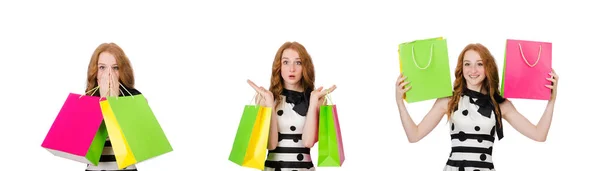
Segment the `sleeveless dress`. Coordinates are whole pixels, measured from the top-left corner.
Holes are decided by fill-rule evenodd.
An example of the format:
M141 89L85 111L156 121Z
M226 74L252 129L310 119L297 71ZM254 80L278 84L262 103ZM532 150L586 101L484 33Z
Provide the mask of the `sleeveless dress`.
M443 171L494 171L494 166L492 160L493 145L496 133L499 140L503 138L503 132L500 126L501 119L498 121L491 101L489 96L475 91L470 90L465 88L459 102L458 106L450 118L450 129L452 148L449 158ZM495 94L494 98L498 104L506 101L499 94Z
M265 164L265 171L314 171L315 169L311 159L310 148L304 147L302 140L302 135L308 109L310 95L310 91L300 92L284 89L281 95L284 99L279 104L276 110L279 134L278 132L279 141L276 149L269 151Z

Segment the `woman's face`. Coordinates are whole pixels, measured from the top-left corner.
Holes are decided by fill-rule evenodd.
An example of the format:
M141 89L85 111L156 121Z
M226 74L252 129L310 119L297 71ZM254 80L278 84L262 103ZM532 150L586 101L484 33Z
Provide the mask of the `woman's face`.
M102 52L99 56L98 65L98 72L97 76L100 80L103 77L107 77L109 72L110 72L112 78L119 78L118 66L115 57L110 53L106 52Z
M292 87L297 87L300 80L301 80L302 76L302 62L297 51L289 48L283 51L281 62L281 75L284 80L284 84L288 89L290 85Z
M463 63L463 74L465 81L466 79L467 87L472 89L476 88L480 88L480 87L482 83L485 78L485 74L484 65L479 53L473 50L469 50L465 52ZM474 91L479 91L479 89L478 89Z

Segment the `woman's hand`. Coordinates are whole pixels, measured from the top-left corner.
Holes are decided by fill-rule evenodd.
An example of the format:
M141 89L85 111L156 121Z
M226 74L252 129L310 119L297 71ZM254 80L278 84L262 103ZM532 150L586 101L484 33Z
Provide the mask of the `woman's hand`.
M118 77L114 75L117 75L113 73L112 74L112 69L110 69L106 72L102 72L98 77L97 82L100 87L99 89L101 97L105 97L112 96L110 97L118 96L120 91Z
M310 103L314 103L315 102L317 103L316 106L320 106L324 102L325 98L324 98L327 94L332 92L336 89L336 85L333 85L333 86L323 91L323 87L320 87L316 89L311 92Z
M552 92L550 101L555 101L557 92L557 86L559 77L558 76L552 68L552 72L548 74L552 77L546 79L552 82L552 85L545 85L546 87L551 89L551 93Z
M404 81L406 80L406 77L402 75L402 73L401 72L397 80L396 85L396 100L399 101L403 100L407 91L411 89L412 86L406 86L406 85L411 82Z
M262 106L271 107L271 108L274 107L274 97L272 93L268 90L267 90L263 87L258 87L256 84L249 80L247 80L248 84L258 93L261 98L260 99L257 103Z

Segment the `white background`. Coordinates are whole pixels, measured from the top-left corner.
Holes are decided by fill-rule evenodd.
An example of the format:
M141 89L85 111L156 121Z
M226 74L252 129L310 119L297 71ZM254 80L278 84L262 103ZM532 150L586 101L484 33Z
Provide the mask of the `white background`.
M228 1L187 3L170 1L166 3L141 2L25 1L0 3L0 100L0 122L2 163L0 170L84 170L86 165L53 156L40 145L69 92L84 93L87 67L91 54L101 42L115 42L123 48L133 64L137 88L145 95L174 148L174 152L137 164L140 171L189 169L194 170L253 170L240 167L227 160L243 108L255 93L245 82L248 78L268 88L272 61L276 51L286 41L298 41L304 45L312 57L316 70L316 85L328 87L335 83L339 88L331 95L338 108L347 159L342 168L318 168L318 170L357 170L380 169L405 170L442 170L450 152L450 140L446 118L426 137L416 144L408 143L400 121L394 98L394 84L399 73L397 45L402 42L441 36L447 38L452 73L460 50L469 43L479 42L489 47L501 69L503 65L504 45L507 38L553 42L553 67L560 76L559 91L552 126L546 142L541 143L528 139L506 124L504 139L495 143L493 159L497 170L588 170L596 166L600 149L597 140L600 115L595 108L598 95L597 82L599 26L595 25L599 14L597 6L581 2L505 1L496 3L475 1L453 2L408 1L389 3L371 1L367 3L341 2L288 2ZM512 100L517 109L533 123L537 123L546 105L546 101L528 100ZM426 101L407 105L412 116L418 123L434 102ZM312 150L315 165L318 155L316 146Z

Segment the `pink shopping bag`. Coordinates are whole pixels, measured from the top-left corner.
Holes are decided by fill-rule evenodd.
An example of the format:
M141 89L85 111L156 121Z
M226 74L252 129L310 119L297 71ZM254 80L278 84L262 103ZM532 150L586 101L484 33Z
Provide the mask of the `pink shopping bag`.
M549 100L551 96L551 90L544 85L551 85L551 81L545 79L550 77L550 75L552 68L552 44L549 42L541 42L521 40L508 39L506 45L504 69L503 73L502 92L504 97L509 98L531 99L544 100Z
M103 122L103 117L100 106L100 97L88 96L82 96L78 94L70 93L67 98L45 138L41 146L57 156L89 164L97 165L99 161L108 134L105 126Z
M345 156L343 143L341 131L340 127L340 123L338 118L338 114L336 106L334 104L333 111L334 123L336 128L336 132L338 148L340 159L341 162L340 165L345 161Z

